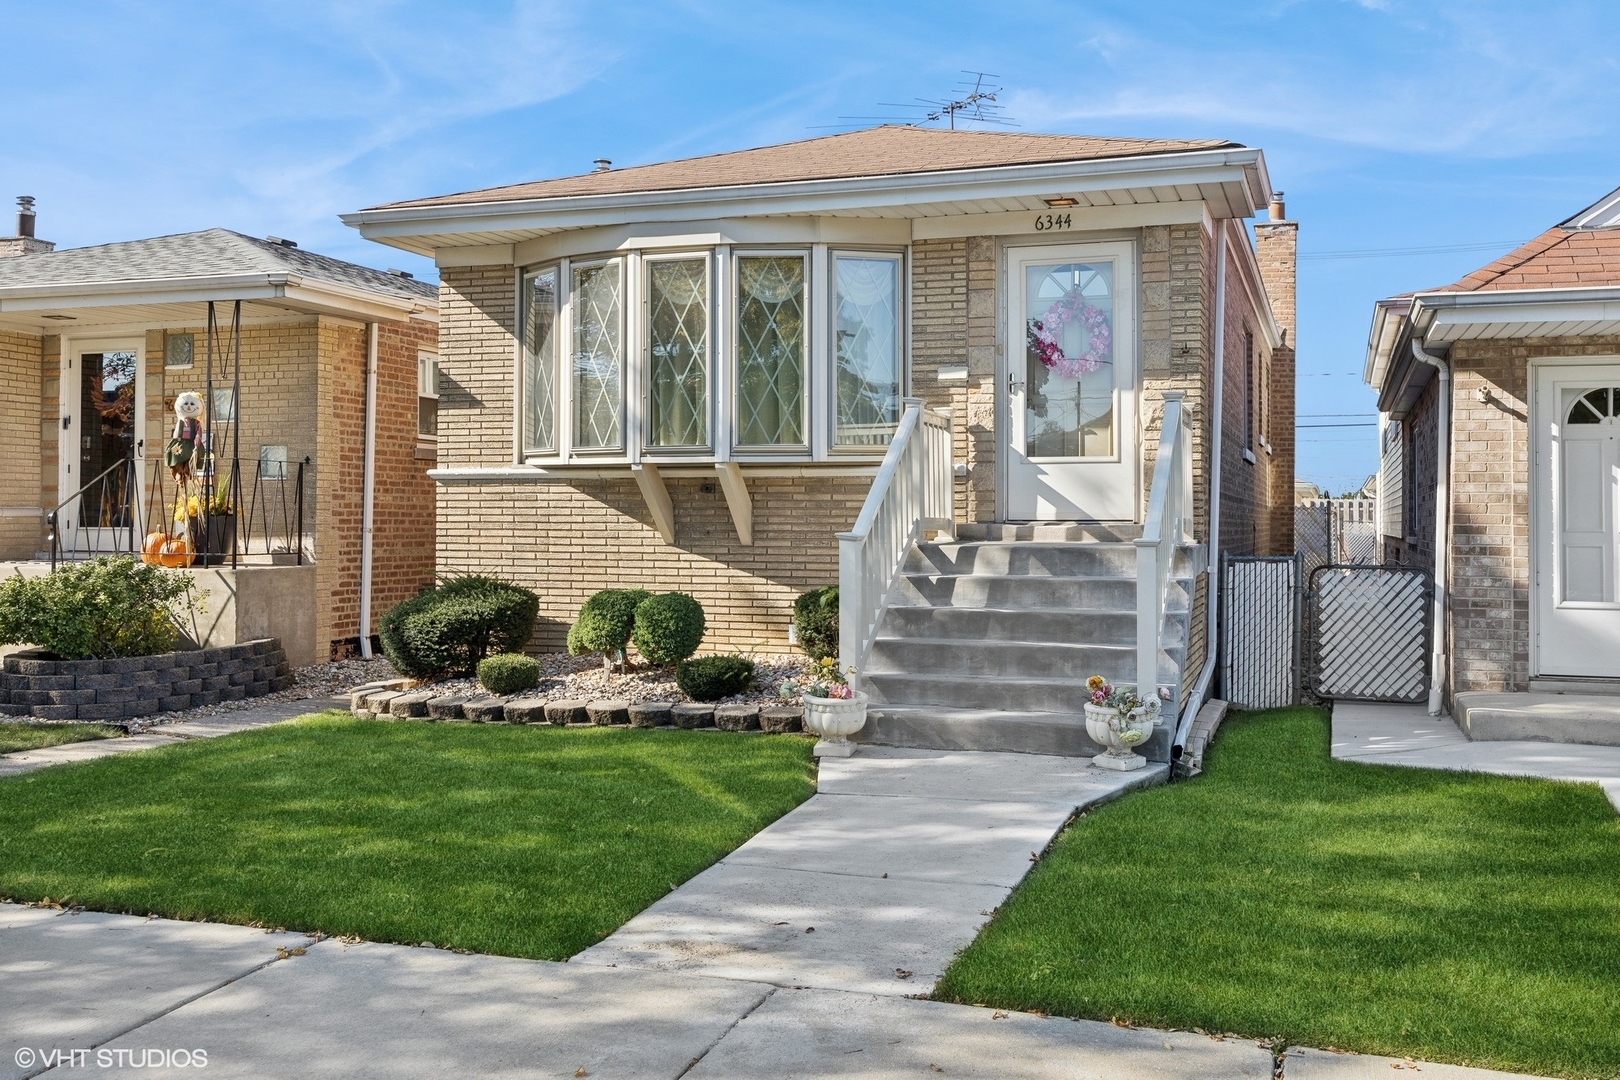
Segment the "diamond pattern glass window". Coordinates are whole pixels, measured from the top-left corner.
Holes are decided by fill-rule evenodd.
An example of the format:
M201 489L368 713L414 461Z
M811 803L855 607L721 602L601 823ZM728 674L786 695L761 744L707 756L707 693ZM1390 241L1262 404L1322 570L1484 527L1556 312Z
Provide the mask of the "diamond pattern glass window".
M708 358L707 354L708 296L706 258L648 261L648 309L649 390L648 445L659 447L702 447L708 444L707 411Z
M618 448L621 444L620 426L622 385L622 267L618 261L572 268L572 280L574 412L574 447L581 449Z
M805 266L803 256L746 256L738 258L737 365L737 444L744 446L791 446L804 444L803 398L805 366Z
M556 451L556 393L557 347L556 333L558 284L558 270L554 267L526 276L523 291L523 359L522 428L525 453L551 453Z
M870 256L839 256L835 258L836 411L836 446L875 446L888 444L899 418L900 399L899 312L899 261L898 257Z

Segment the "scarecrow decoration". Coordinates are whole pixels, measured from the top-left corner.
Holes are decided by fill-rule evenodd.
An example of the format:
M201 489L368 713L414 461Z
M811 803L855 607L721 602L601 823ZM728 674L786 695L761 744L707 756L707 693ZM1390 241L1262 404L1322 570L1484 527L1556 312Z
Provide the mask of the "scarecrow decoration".
M174 535L167 531L154 531L146 536L142 546L143 562L173 568L190 566L196 554L187 529L190 517L196 515L198 499L190 493L193 469L203 458L201 426L203 402L199 394L187 391L178 395L174 405L176 420L173 434L165 449L165 463L177 485L178 499Z

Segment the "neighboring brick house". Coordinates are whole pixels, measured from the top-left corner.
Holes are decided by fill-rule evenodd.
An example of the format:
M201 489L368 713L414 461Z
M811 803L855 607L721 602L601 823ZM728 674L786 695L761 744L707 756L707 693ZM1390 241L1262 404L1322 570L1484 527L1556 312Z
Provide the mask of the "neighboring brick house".
M1620 469L1620 198L1619 191L1450 286L1381 301L1375 308L1365 374L1383 414L1380 525L1387 560L1435 570L1442 601L1435 652L1441 691L1460 717L1472 692L1557 693L1620 688L1620 545L1614 477Z
M436 286L300 250L289 241L256 239L222 229L60 251L34 237L31 199L19 216L17 237L1 240L0 276L0 432L7 467L0 474L0 556L22 572L36 572L55 546L61 558L130 549L130 537L169 527L175 493L162 461L180 391L206 392L209 346L213 347L214 443L222 480L236 472L241 488L236 524L236 568L192 568L211 603L198 630L216 644L270 628L285 638L294 663L320 662L359 645L370 341L376 343L370 608L372 617L433 579L434 485L425 475L433 462L433 358L437 345ZM230 401L240 343L240 401ZM238 300L242 305L238 338L230 327ZM207 324L211 304L217 327L211 341ZM55 537L46 516L56 509Z
M1144 518L1166 392L1183 391L1193 458L1194 535L1208 540L1213 366L1223 359L1221 549L1244 553L1291 551L1295 228L1278 202L1253 243L1243 225L1271 196L1262 153L1233 143L970 132L888 126L788 144L380 206L344 216L368 238L435 258L442 276L438 563L442 571L492 570L538 589L542 606L535 648L557 651L584 598L609 585L693 592L710 616L705 649L781 649L797 593L840 579L838 535L857 520L909 397L950 415L956 467L954 517L966 533L995 534L1003 523L1076 522L1127 542ZM1205 580L1198 578L1186 663L1203 663ZM1025 340L1037 324L1053 326L1044 355Z

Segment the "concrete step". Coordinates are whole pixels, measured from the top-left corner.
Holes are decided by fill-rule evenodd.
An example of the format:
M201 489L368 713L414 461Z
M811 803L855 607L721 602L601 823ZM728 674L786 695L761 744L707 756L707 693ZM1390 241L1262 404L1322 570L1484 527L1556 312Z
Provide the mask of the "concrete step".
M880 638L874 643L864 671L869 678L881 675L932 675L1044 680L1052 679L1083 680L1096 673L1111 679L1125 672L1135 673L1136 656L1134 639L1120 644L980 641ZM1161 650L1160 671L1173 674L1180 669L1182 649L1172 650Z
M1136 583L1134 577L1037 576L1033 577L906 573L898 579L890 605L939 606L1036 610L1094 610L1135 611ZM1193 582L1177 578L1167 589L1169 611L1187 611Z
M1137 560L1136 547L1129 543L1067 543L987 541L915 545L902 565L903 571L912 573L1011 576L1100 576L1135 577ZM1194 548L1183 548L1178 553L1175 566L1176 576L1190 576L1196 572Z
M1083 714L1076 711L1027 712L921 706L870 705L867 725L853 737L856 741L880 745L930 749L1029 753L1056 756L1091 757L1105 749L1092 741L1086 731ZM1161 722L1136 752L1152 761L1168 761L1174 726Z
M1084 676L1066 678L1057 676L1033 677L900 672L877 672L864 674L861 685L876 705L925 705L1013 712L1078 712L1086 696ZM1112 682L1135 682L1135 653L1122 649L1113 664L1100 664L1097 670L1085 674L1098 674ZM1176 685L1180 677L1175 664L1161 655L1159 676L1160 684Z
M956 529L957 539L961 541L1047 541L1051 542L1086 541L1132 541L1142 536L1142 527L1136 524L1099 522L1061 522L1057 523L978 523L958 525Z
M1131 645L1135 642L1136 618L1135 610L1037 610L979 607L895 606L888 608L879 634L880 638L904 638L970 641L1089 643L1112 645ZM1178 648L1186 644L1186 612L1166 619L1164 645Z
M1620 698L1605 695L1472 691L1455 694L1452 711L1458 727L1471 739L1477 741L1508 741L1519 740L1606 746L1620 746Z

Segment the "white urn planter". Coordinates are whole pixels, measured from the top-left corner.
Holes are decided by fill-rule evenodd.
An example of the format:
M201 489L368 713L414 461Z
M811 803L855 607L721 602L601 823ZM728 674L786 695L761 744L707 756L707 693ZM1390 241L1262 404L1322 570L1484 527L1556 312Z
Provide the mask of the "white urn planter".
M1085 709L1087 730L1092 739L1108 749L1104 753L1093 758L1092 765L1118 771L1130 771L1145 768L1149 761L1134 752L1133 748L1145 742L1156 726L1159 718L1158 702L1150 702L1133 710L1123 720L1115 709L1086 702Z
M804 717L803 722L805 729L822 737L813 748L814 756L848 757L854 754L855 746L848 738L866 724L868 695L857 690L849 699L819 697L807 694L803 694Z

